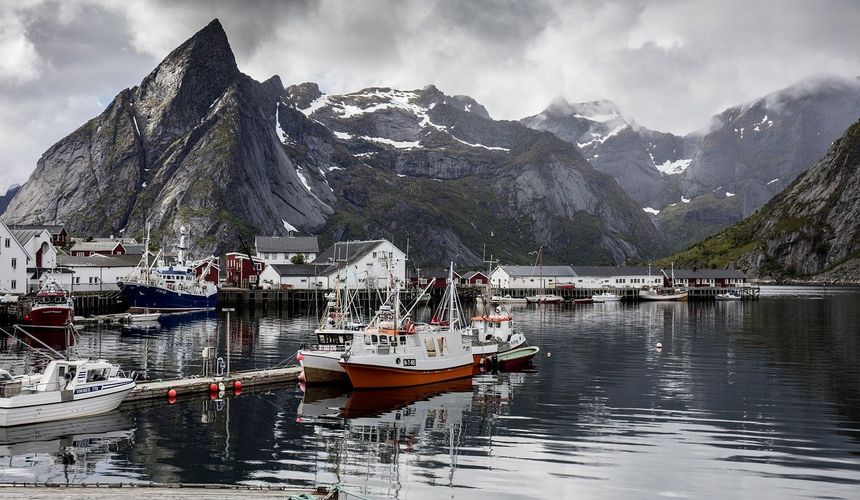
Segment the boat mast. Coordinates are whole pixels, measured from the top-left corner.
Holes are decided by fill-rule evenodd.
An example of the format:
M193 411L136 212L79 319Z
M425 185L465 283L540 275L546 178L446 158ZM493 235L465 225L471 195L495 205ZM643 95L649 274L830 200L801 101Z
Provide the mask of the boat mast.
M454 333L454 313L455 293L455 288L453 278L453 262L451 262L449 272L449 328L450 332Z

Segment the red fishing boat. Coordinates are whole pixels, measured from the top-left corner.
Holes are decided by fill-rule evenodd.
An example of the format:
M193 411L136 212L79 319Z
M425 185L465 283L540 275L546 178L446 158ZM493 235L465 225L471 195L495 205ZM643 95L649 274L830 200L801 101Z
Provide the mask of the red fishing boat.
M57 327L61 328L71 324L74 317L74 306L70 293L66 290L53 278L47 278L44 284L36 295L36 300L25 320L28 320L31 325L39 327Z

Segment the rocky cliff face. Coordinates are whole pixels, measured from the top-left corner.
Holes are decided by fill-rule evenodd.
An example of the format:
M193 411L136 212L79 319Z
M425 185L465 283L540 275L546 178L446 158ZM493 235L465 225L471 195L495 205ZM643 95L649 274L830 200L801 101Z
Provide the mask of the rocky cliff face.
M848 260L860 256L860 122L855 122L832 146L824 157L753 215L739 224L695 246L675 257L676 261L699 266L729 266L741 268L755 276L811 276L844 264Z
M410 92L378 87L340 96L324 96L314 83L284 87L277 76L261 84L239 71L221 25L216 20L174 51L137 86L121 92L103 113L45 151L30 179L10 205L8 213L22 222L65 222L72 233L142 235L147 220L153 224L155 237L173 236L180 225L188 225L198 254L235 249L236 237L297 231L322 234L324 243L343 238L388 237L403 247L410 238L410 256L419 264L452 260L473 266L481 262L483 249L510 262L530 262L529 252L544 244L548 262L620 262L631 257L649 257L663 251L663 241L648 218L611 178L593 169L573 146L548 133L534 131L515 122L493 121L481 105L467 96L448 96L432 86Z
M221 251L240 234L250 236L257 231L267 234L284 230L283 220L297 221L299 229L311 231L322 226L331 210L332 195L310 196L303 183L319 183L315 174L302 178L299 170L280 145L276 128L277 106L284 89L277 79L261 84L239 72L224 30L216 20L178 47L136 87L123 90L102 113L47 150L40 159L34 173L8 207L7 215L23 222L64 222L71 232L85 235L142 234L147 221L151 222L157 242L161 235L173 237L181 224L189 227L200 252Z
M641 128L625 119L614 105L606 101L575 104L557 101L540 114L521 120L524 124L542 130L549 130L579 147L595 168L608 173L645 209L650 213L672 247L679 250L751 214L787 186L801 173L825 153L831 144L860 114L860 80L834 77L819 77L806 80L752 102L730 108L715 117L704 130L682 137Z

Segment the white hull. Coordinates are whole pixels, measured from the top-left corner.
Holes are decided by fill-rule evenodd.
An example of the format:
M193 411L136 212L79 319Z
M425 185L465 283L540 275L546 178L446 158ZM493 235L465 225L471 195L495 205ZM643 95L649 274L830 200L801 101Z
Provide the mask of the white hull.
M687 300L688 296L688 292L681 292L683 293L669 294L640 294L640 299L650 301L680 301Z
M317 351L299 350L303 358L300 363L303 369L305 377L305 382L309 384L322 383L347 382L348 378L345 370L340 364L341 356L345 353L342 351Z
M718 301L739 301L743 298L742 297L738 295L733 295L719 294L714 297Z
M73 395L73 391L49 391L0 399L0 426L4 427L54 421L96 415L114 410L119 406L127 394L134 388L135 384L130 379L126 381L119 381L104 384L118 384L113 387L88 393Z
M621 297L617 295L595 295L591 297L594 302L617 302L621 300Z

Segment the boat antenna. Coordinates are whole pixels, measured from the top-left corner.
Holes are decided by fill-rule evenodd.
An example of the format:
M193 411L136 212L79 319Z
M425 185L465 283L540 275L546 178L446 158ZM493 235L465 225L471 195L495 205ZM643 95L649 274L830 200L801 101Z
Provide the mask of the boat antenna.
M449 329L452 333L454 330L454 305L456 290L453 277L453 260L450 264L449 275L449 290L450 294L449 301Z

